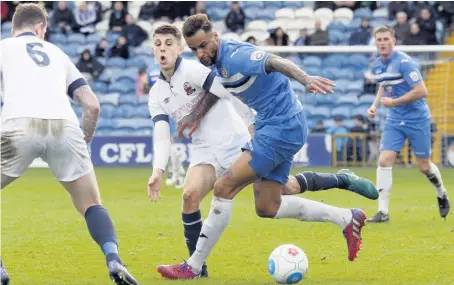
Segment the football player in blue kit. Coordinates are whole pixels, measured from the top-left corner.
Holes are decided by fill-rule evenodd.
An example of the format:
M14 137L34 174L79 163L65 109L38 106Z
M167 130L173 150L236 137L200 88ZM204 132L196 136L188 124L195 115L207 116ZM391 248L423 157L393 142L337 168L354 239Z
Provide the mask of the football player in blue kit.
M374 32L378 56L374 61L371 67L372 72L379 86L375 101L368 111L369 118L374 119L378 105L383 104L389 111L386 119L380 147L379 165L377 169L377 180L376 184L379 191L379 209L377 214L367 221L377 223L389 221L388 206L390 193L392 186L392 168L395 162L397 154L403 147L406 139L410 141L411 147L417 159L417 163L420 170L435 188L441 217L445 218L449 212L450 208L446 190L438 167L431 160L431 112L426 102L427 90L419 70L412 58L403 52L393 50L396 40L393 28L386 26L380 26Z
M174 265L162 265L157 268L162 276L169 279L191 279L198 278L203 264L229 222L233 207L233 199L238 192L253 182L256 212L258 216L265 218L293 218L301 221L324 222L330 221L340 226L347 241L349 261L354 261L361 244L361 232L366 216L361 209L343 209L291 195L280 196L288 180L294 156L304 144L307 136L307 127L302 106L291 87L289 77L298 81L314 93L332 93L331 87L336 86L333 82L325 78L309 76L293 63L278 56L261 51L247 43L221 40L205 14L196 14L186 20L183 27L183 34L188 45L203 65L213 66L222 80L214 80L212 86L219 84L229 91L224 93L226 99L234 94L256 112L255 132L252 139L243 147L243 152L215 183L214 194L209 214L201 230L195 251L186 263ZM291 178L299 181L301 188L306 188L313 180L301 175ZM210 107L207 100L199 104L198 114L205 114ZM317 176L317 183L322 184L332 181L332 176ZM379 197L376 189L371 182L367 190ZM180 123L180 133L188 126ZM216 96L207 92L207 98ZM331 184L325 188L332 188Z

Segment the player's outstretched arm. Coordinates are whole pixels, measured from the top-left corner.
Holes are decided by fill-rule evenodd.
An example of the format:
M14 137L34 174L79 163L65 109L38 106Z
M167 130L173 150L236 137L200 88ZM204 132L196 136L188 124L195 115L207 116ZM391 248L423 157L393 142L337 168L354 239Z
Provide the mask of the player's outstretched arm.
M93 138L95 132L96 126L100 111L100 105L98 99L94 93L88 85L83 85L75 90L73 94L73 99L81 105L83 109L82 118L82 128L84 136L84 140L88 143L87 144L91 142Z
M378 89L377 94L374 101L370 107L367 111L368 116L370 119L374 119L376 114L376 109L378 108L382 101L382 99L384 96L384 91L383 87L379 86Z
M306 73L295 64L289 60L285 59L273 54L272 54L266 59L265 66L265 70L267 73L276 72L280 72L288 77L296 80L308 89L312 93L320 93L325 94L334 92L330 87L335 87L335 83L328 79L321 77L315 76L311 76Z

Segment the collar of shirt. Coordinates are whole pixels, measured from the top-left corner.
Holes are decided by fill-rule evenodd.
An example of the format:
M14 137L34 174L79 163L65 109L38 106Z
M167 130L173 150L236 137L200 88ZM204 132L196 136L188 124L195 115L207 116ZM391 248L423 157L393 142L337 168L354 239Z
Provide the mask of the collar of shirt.
M36 38L36 34L35 34L31 32L26 32L22 33L16 36L16 37L29 36L35 36Z
M220 40L219 44L217 57L216 68L221 68L222 66L222 60L224 52L223 50L224 46L224 40Z
M393 52L389 58L385 61L381 60L383 64L387 64L391 62L397 55L398 53L397 51L393 51Z
M179 56L178 56L175 63L174 73L174 75L177 70L182 60L183 59ZM162 81L167 81L165 77L161 71L160 74L159 79L164 80Z

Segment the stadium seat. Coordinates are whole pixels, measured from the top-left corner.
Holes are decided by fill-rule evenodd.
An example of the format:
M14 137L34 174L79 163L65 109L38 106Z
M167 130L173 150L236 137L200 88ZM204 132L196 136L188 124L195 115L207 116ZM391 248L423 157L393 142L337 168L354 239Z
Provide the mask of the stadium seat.
M351 32L355 31L360 28L361 23L362 19L358 18L355 18L350 21L350 22L347 26L347 30Z
M338 101L339 95L337 94L331 94L327 95L320 94L316 95L315 96L317 100L317 106L323 107L332 108L336 105L337 99Z
M333 13L333 17L335 21L339 21L345 24L348 24L353 18L353 12L351 9L347 8L337 8Z
M252 36L260 43L264 42L269 38L270 34L269 32L263 31L247 31L240 36L240 38L242 41L246 41L250 36ZM192 53L191 54L192 56Z
M2 34L10 34L12 29L12 22L6 21L8 22L3 22L1 26L2 36L4 35Z
M366 54L351 54L347 59L345 63L347 65L359 70L362 70L367 69L368 63L369 63L369 59Z
M291 20L295 19L295 14L294 9L290 8L281 8L275 12L275 16L276 20L283 19L287 20Z
M230 40L239 41L241 40L239 35L237 33L229 32L230 33L226 33L222 35L221 34L221 38L225 40Z
M306 7L302 7L304 8L300 8L295 11L295 19L308 20L313 20L314 17L314 13L312 8Z
M386 19L378 18L380 19L374 19L369 22L369 25L373 28L375 28L382 25L391 25L392 27L393 21Z
M63 45L67 44L67 39L66 35L59 33L54 33L56 34L52 34L49 38L49 41L54 44L63 44Z
M68 35L67 39L67 43L70 44L75 44L84 45L85 43L85 36L82 34L75 33Z
M255 19L259 20L270 21L271 21L275 19L274 17L275 13L278 9L279 8L271 7L267 7L265 8L260 10L256 10L255 15Z
M358 18L360 19L364 18L371 19L372 17L372 13L370 9L366 8L359 8L354 11L354 18Z
M120 106L125 104L136 105L138 101L136 96L120 95L119 98L119 104ZM148 97L146 96L145 96L143 97Z
M239 2L242 4L243 8L248 8L253 7L257 9L262 9L264 6L264 2L262 1L246 1L244 2Z
M341 77L345 71L345 70L340 69L335 67L330 67L322 69L322 73L321 74L322 76L332 80L335 80Z
M129 58L126 62L126 67L128 68L132 67L139 68L146 68L146 62L144 61L139 57L135 57L133 58Z
M106 36L109 30L109 20L107 19L104 20L96 24L96 29L97 33L101 35L102 36ZM103 2L102 0L101 3Z
M314 56L306 56L303 60L303 65L305 68L308 67L315 67L320 68L322 65L322 61L320 57Z
M351 116L353 117L359 115L365 116L367 115L367 111L370 106L371 105L367 106L364 106L362 105L352 109Z
M261 10L254 7L248 7L244 9L244 12L248 20L249 18L252 21L257 19L258 13ZM259 19L262 20L264 19Z
M343 33L346 32L347 28L347 25L341 21L335 20L328 24L328 32L335 31L333 30L338 31Z
M86 37L85 42L87 44L96 44L100 43L100 42L102 38L99 34L90 34Z
M80 53L78 52L79 46L67 45L63 46L61 46L62 51L66 54L71 57L76 57L80 56Z
M328 22L331 22L333 19L333 12L331 9L327 8L320 8L314 11L314 19L324 20Z
M341 117L345 119L350 118L351 112L351 111L349 108L341 106L337 107L335 107L335 108L331 110L331 116L334 117Z
M264 21L260 20L256 20L249 23L246 28L247 31L262 31L266 32L267 30L267 23Z
M345 69L345 68L341 70L340 69L338 75L337 73L337 78L350 80L354 80L358 79L357 76L356 72L350 69Z
M357 80L349 83L347 91L349 92L356 93L362 93L364 90L364 82L361 80Z
M366 94L364 95L359 97L358 102L359 105L361 106L365 106L369 107L373 103L375 99L375 95L371 94Z
M264 7L267 8L271 8L278 9L282 7L283 6L283 2L281 1L264 1ZM254 2L252 1L246 1L249 2Z
M310 118L313 120L323 120L328 118L330 113L330 109L326 107L317 107L312 110L312 113Z
M375 19L389 19L388 10L387 8L380 8L373 11L372 16Z
M218 8L213 8L209 10L208 9L208 13L210 17L210 19L215 20L215 21L218 20L224 19L227 15L229 11L228 9Z
M118 57L112 57L114 58L109 58L106 63L106 67L113 67L120 68L122 69L126 67L126 60L124 58Z
M335 88L336 92L342 93L346 93L348 89L350 82L349 80L341 79L336 81L336 86Z
M109 45L111 46L115 44L117 40L120 35L119 33L109 32L108 31L106 39Z
M120 93L120 94L129 92L130 88L129 87L119 83L113 83L109 85L108 90L109 93L114 93L116 92Z
M346 45L348 39L343 31L337 30L328 30L329 36L329 41L330 45L336 46L337 45Z
M340 96L337 101L336 104L337 106L344 107L351 109L355 108L358 104L358 99L356 95L351 96L353 95L345 94L347 95Z
M107 103L103 104L101 104L100 113L101 117L104 118L109 119L107 118L112 118L116 108L114 105Z
M139 56L143 55L153 57L153 53L151 49L144 47L139 46L139 47L134 48L134 55Z
M350 129L354 127L354 121L350 119L345 120L343 122L343 126L347 128L348 129Z
M303 7L305 3L305 1L285 1L282 6L285 7L293 9L295 9Z
M293 89L295 93L300 94L304 94L305 92L305 87L295 80L291 80L291 84L292 88Z
M326 67L342 67L346 64L347 60L347 56L342 54L334 54L327 56L323 61L323 66Z
M94 82L90 84L90 85L92 89L95 93L106 93L108 89L107 84L105 82L99 81L94 81Z

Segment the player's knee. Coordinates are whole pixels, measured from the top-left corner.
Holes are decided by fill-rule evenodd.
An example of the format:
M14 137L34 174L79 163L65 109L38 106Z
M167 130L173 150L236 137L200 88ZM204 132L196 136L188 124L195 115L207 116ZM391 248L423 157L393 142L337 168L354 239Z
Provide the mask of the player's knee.
M378 163L380 167L393 167L395 159L395 153L384 152L380 154Z
M279 207L272 207L274 206L270 204L256 203L255 206L256 215L262 218L274 218L276 215Z
M217 197L231 200L232 198L233 200L233 195L231 187L226 183L225 179L222 178L222 177L217 181L215 182L214 187L214 195Z
M430 169L430 163L428 159L427 160L425 159L421 159L423 160L419 160L418 167L419 165L419 169L422 173L426 174L429 173Z
M196 189L192 187L185 187L183 193L183 203L186 205L190 205L199 204L199 203L201 199L201 192Z

